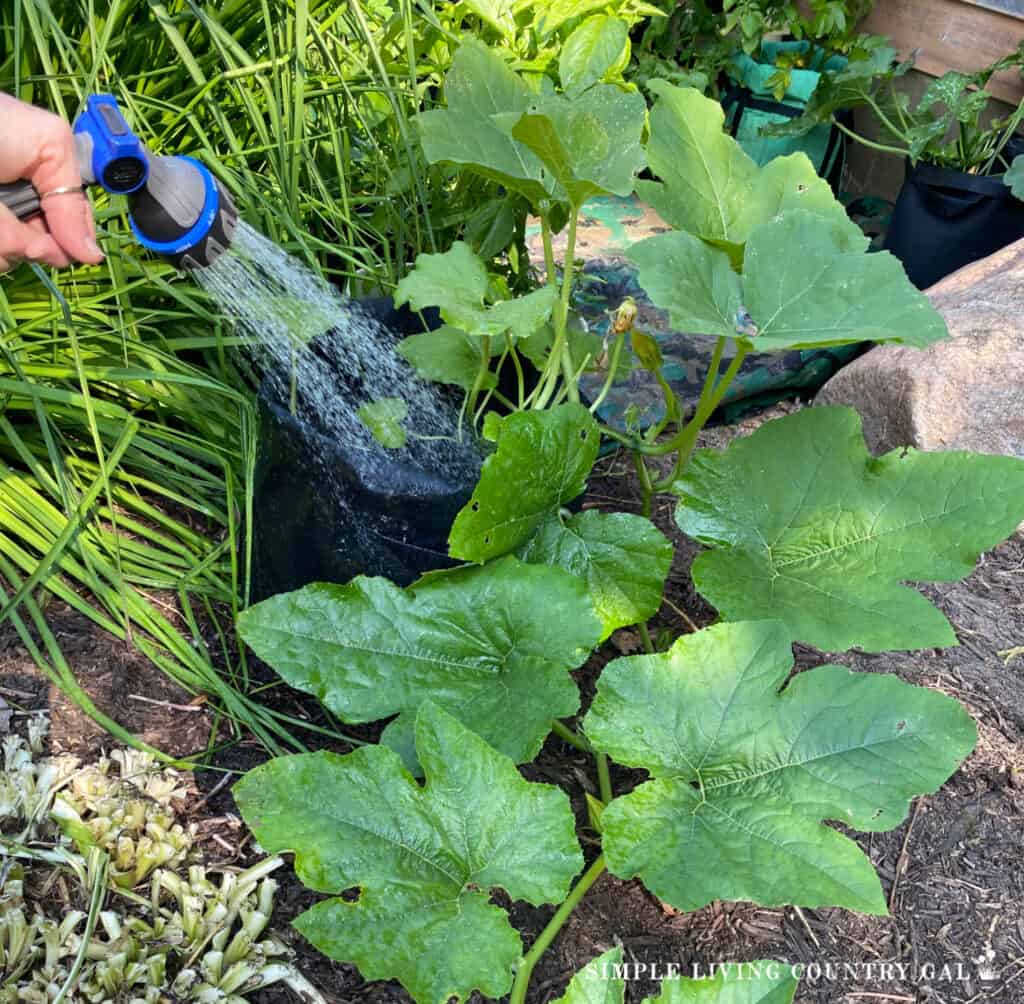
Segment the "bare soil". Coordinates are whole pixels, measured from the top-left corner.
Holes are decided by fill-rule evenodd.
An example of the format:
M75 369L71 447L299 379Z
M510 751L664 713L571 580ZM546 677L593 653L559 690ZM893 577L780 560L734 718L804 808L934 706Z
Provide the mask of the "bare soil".
M561 995L573 971L617 943L640 977L629 982L628 999L637 1003L657 989L649 967L679 964L684 974L715 962L772 959L808 965L796 998L800 1004L972 1004L985 1000L1024 1004L1024 658L1002 655L1024 642L1024 542L1018 535L986 556L965 582L920 587L948 616L961 640L959 648L895 654L827 653L798 646L798 669L834 662L862 671L894 673L909 682L938 689L962 701L979 725L979 746L955 775L937 794L916 800L906 822L894 832L856 837L881 876L892 916L868 917L837 909L768 909L744 903L717 902L694 914L682 914L666 907L637 883L604 876L585 898L535 972L529 1004L542 1004ZM72 667L99 707L152 744L179 755L205 748L213 716L124 643L110 637L79 615L56 604L48 611ZM50 707L53 747L90 757L112 743L41 676L10 627L0 628L0 695L15 711ZM273 923L298 954L300 967L332 1002L407 1004L408 996L395 983L365 983L352 966L330 962L306 945L287 923L315 899L290 876L284 876ZM266 757L255 741L242 741L219 752L213 770L197 771L197 783L206 793L194 814L211 836L205 846L211 860L243 864L254 854L233 806L223 770L246 770ZM661 499L652 517L677 545L664 606L651 627L673 637L711 623L715 612L694 592L687 571L699 547L675 530L671 499ZM552 737L526 775L561 785L574 799L588 859L597 854L596 838L586 827L582 791L597 788L590 759ZM585 505L630 510L638 505L632 466L620 455L602 460ZM633 632L618 632L577 675L587 704L600 669L608 660L639 647ZM530 945L554 910L512 904L512 919ZM290 714L321 718L312 700L283 687L269 692L271 701ZM708 429L703 444L719 446L759 425L763 417L729 429ZM283 1004L295 998L286 990L270 989L251 996L257 1004ZM624 771L612 775L619 792L636 783L639 773Z

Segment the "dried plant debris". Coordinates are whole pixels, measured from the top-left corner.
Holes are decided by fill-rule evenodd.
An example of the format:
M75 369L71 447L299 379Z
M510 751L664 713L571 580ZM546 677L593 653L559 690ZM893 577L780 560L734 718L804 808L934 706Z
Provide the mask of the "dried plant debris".
M2 739L3 770L0 774L0 1004L82 1004L106 1001L134 1004L178 1002L245 1004L249 993L272 984L287 985L309 1004L325 1004L322 995L288 962L288 949L267 930L277 884L270 876L283 862L271 856L242 871L209 872L199 861L194 824L183 824L178 817L186 792L183 773L159 765L147 754L123 749L84 767L74 756L42 756L47 723L41 716L30 719L25 737L10 733Z

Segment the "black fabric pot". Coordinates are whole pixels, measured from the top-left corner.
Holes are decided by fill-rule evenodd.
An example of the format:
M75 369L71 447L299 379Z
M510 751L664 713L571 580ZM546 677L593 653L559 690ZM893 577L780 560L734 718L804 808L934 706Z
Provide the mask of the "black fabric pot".
M1014 197L1000 176L980 176L921 163L910 169L896 202L884 247L900 259L912 283L919 289L925 289L957 269L988 256L1024 236L1024 203ZM1017 140L1007 148L1008 157L1024 152L1024 140Z
M363 456L339 437L293 416L269 391L265 381L258 398L259 436L254 482L253 599L258 600L317 581L346 582L358 574L383 575L401 585L409 584L426 571L453 564L447 554L447 536L456 514L467 503L477 479L471 464L458 471L430 470L385 455L371 482L363 475ZM362 301L359 306L384 324L396 338L424 330L419 318L407 311L395 311L389 299ZM427 318L436 327L437 318Z

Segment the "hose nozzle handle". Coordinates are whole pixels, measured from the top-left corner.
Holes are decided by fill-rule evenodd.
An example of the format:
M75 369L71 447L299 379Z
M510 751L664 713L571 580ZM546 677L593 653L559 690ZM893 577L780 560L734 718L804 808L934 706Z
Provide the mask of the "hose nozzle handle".
M10 211L21 221L27 220L41 212L42 204L40 195L30 182L22 180L10 183L0 184L0 203Z

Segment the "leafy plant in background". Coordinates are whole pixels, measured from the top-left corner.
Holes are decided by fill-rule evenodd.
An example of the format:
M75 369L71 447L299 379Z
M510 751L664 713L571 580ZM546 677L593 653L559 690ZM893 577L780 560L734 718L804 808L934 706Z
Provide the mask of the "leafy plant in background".
M767 131L774 135L801 135L829 120L853 138L871 148L908 157L913 164L921 160L940 166L983 175L1004 173L1010 163L1005 148L1024 120L1024 102L1003 118L988 118L987 110L992 97L986 86L997 72L1024 68L1024 43L1017 50L975 73L949 72L930 82L915 106L908 94L899 88L899 80L913 67L912 59L896 65L881 49L872 60L852 64L841 72L825 72L803 115L791 122L770 127ZM884 131L884 141L878 142L858 134L834 118L838 108L868 107Z
M871 11L874 0L813 0L805 6L786 0L723 0L724 31L736 33L742 49L748 53L754 53L767 33L786 32L798 40L809 39L831 52L840 53L847 51L855 38L854 31L859 21Z
M472 496L452 525L448 553L464 565L430 574L403 590L381 577L308 587L256 604L238 618L241 637L286 680L352 723L391 718L377 746L278 758L251 771L234 789L239 809L269 852L292 850L300 879L326 897L295 922L307 939L335 959L353 961L367 979L397 978L421 1004L466 998L472 990L523 1004L535 964L602 872L635 879L678 910L696 910L718 898L887 912L879 877L856 844L825 821L875 833L900 825L912 797L938 788L974 746L974 722L954 700L887 675L854 673L829 664L792 676L794 640L834 651L856 644L872 650L956 644L943 615L902 582L963 578L982 551L1011 534L1022 516L1024 463L1012 458L905 450L869 458L853 411L817 407L769 423L724 451L694 451L695 440L751 346L785 348L869 340L928 345L946 334L942 321L888 254L865 255L866 241L801 154L758 168L722 130L722 109L695 91L660 84L645 159L657 179L639 187L674 229L631 248L644 287L680 328L716 338L715 360L694 416L686 417L665 382L666 420L644 435L603 430L575 386L579 370L602 355L609 383L623 370L626 338L637 365L659 370L657 342L630 327L635 311L621 310L608 346L593 346L568 324L576 214L590 193L630 189L643 159L629 94L596 81L585 91L535 95L496 54L471 41L457 53L446 86L449 110L429 112L420 122L427 156L497 180L530 201L542 218L547 282L528 296L510 298L465 245L421 257L398 291L413 307L439 306L446 326L405 345L415 365L463 387L491 450ZM694 583L719 609L722 621L655 651L646 624L659 606L673 548L646 515L655 490L675 494L679 527L710 547L694 564ZM595 758L588 827L601 853L582 855L567 793L523 779L515 765L531 761L550 734ZM644 515L569 508L585 489L604 432L633 452L644 491ZM611 630L636 624L648 653L609 661L580 724L580 691L571 674ZM492 892L556 909L528 952ZM486 411L502 365L522 376L524 358L537 362L537 380L503 401L507 414ZM595 965L577 976L565 999L622 994ZM554 268L551 232L568 212L565 275ZM715 999L716 986L669 983L663 997ZM647 780L615 790L609 761L646 771ZM747 987L750 1000L789 1000L793 985ZM647 465L652 455L670 457L668 474L655 481Z
M788 89L791 70L801 68L819 70L831 55L841 55L855 62L870 58L885 40L856 31L858 24L872 10L875 0L813 0L805 5L787 0L724 0L720 3L700 1L673 5L665 21L652 21L645 29L636 52L636 70L642 84L658 78L717 94L717 79L738 51L757 57L766 38L784 36L807 43L807 47L782 49L773 59L778 69L772 80L779 101Z

